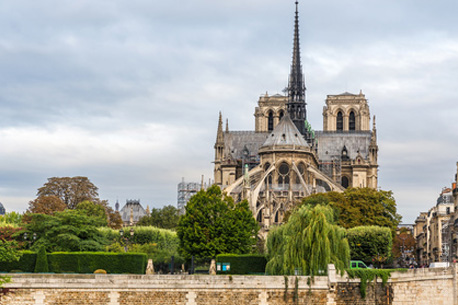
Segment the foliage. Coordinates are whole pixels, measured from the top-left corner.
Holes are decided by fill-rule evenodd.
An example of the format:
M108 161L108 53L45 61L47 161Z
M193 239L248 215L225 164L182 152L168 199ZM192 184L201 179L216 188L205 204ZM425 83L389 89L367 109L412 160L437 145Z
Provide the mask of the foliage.
M177 231L180 242L180 249L184 257L188 260L191 256L208 257L214 257L218 254L223 253L228 253L243 254L251 252L256 242L256 235L259 227L251 212L247 200L235 204L232 198L222 194L219 186L213 185L209 189L200 191L190 199L186 206L186 212L180 219Z
M46 251L44 246L41 246L37 254L35 267L34 272L37 273L42 273L49 272Z
M145 254L137 253L119 253L97 252L58 252L48 254L49 272L62 273L70 272L75 273L92 273L98 269L103 269L107 271L107 273L123 273L144 274L146 269L147 257Z
M35 252L29 251L25 250L27 251L20 251L20 258L18 261L2 262L0 265L0 272L9 272L13 270L20 270L24 272L34 272L34 270L36 262L36 258L37 254Z
M318 205L314 207L308 206L304 206L293 213L287 223L270 232L267 239L268 261L266 268L267 274L278 275L292 275L297 268L304 275L309 275L313 276L326 272L328 264L333 263L337 270L343 271L348 265L350 258L350 253L346 233L344 229L334 224L333 210L329 207Z
M0 215L0 227L8 226L13 227L17 227L21 225L22 223L22 214L12 211L13 212L9 212L4 215Z
M178 226L179 218L180 218L178 213L179 211L177 208L171 205L167 205L160 209L154 208L151 211L150 215L147 215L141 218L137 224L143 226L154 226L159 228L170 229L174 229Z
M84 212L76 210L66 210L62 212L56 212L55 215L33 214L28 215L29 221L26 225L25 230L30 235L35 232L38 238L32 246L32 249L38 249L43 245L47 252L60 251L79 251L83 250L94 251L99 251L103 250L103 245L107 243L96 228L106 223L98 217L84 215Z
M127 238L128 242L120 236L119 231L104 227L98 229L100 233L104 236L104 239L112 241L110 245L106 246L106 251L121 253L125 252L125 245L128 252L145 253L148 257L153 259L154 265L156 271L168 272L171 257L174 256L176 266L181 265L185 261L178 252L179 242L177 233L171 230L164 229L148 226L141 226L139 227L133 227L134 231L134 235L132 237L128 236Z
M394 239L393 242L392 255L393 253L394 258L401 258L406 252L407 251L414 250L416 245L416 241L409 230L406 228L401 228L399 234L396 234Z
M17 249L17 242L13 241L7 241L0 239L0 263L16 261L18 261L21 255L21 254Z
M107 274L106 270L102 269L98 269L93 272L95 274Z
M260 274L260 273L264 274L267 261L265 255L249 254L240 255L234 254L220 254L216 256L216 263L230 263L230 269L228 272L224 272L218 271L218 273L231 274Z
M46 195L37 198L29 202L29 207L27 211L31 213L38 213L52 215L56 212L63 211L67 208L66 204L58 197L53 195Z
M45 183L43 187L39 188L37 193L37 197L49 196L52 195L57 197L61 199L69 209L74 209L77 205L77 204L86 200L93 201L97 199L98 195L98 188L86 177L77 176L75 177L56 177L48 178L48 182Z
M362 226L349 229L347 232L347 236L350 247L351 259L358 259L363 261L368 265L372 263L376 264L379 263L383 263L391 255L392 243L392 238L390 229L385 227L371 226Z
M337 220L337 225L348 229L359 226L374 226L389 227L393 235L402 217L397 213L395 200L391 191L376 190L371 188L347 188L344 193L330 192L311 195L303 199L301 205L314 205L318 204L323 205L330 205L334 210L334 214Z
M388 280L391 276L391 273L395 271L399 271L403 272L407 269L348 269L346 271L350 279L354 279L359 278L360 280L360 293L363 300L366 296L366 292L367 284L375 279L380 278L382 279L382 285L385 286Z

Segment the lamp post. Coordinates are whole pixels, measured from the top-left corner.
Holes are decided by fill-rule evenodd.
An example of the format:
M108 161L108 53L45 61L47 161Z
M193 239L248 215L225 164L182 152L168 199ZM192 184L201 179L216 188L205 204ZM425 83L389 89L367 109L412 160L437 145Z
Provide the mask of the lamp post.
M124 247L125 252L127 252L128 248L127 245L131 244L131 239L133 238L134 234L134 229L132 228L129 230L130 236L126 236L124 235L124 231L122 228L119 232L120 235L125 244Z
M29 243L29 248L30 248L32 244L36 241L37 237L37 234L35 232L32 234L32 238L30 239L28 238L28 234L26 231L23 235L23 237L24 241Z

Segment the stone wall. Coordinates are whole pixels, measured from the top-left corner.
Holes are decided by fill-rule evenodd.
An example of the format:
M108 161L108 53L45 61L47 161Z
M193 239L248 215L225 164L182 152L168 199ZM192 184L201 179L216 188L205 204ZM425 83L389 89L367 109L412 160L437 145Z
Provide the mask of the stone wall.
M117 275L93 274L82 275L70 274L12 274L12 283L5 284L4 294L0 294L0 305L50 304L57 305L75 305L79 304L112 305L128 304L195 305L207 304L214 305L280 305L293 304L338 305L350 304L361 305L420 305L424 304L445 305L457 305L457 270L456 265L452 268L422 269L410 270L404 273L394 273L388 284L384 286L380 282L370 284L367 288L367 295L365 299L360 298L359 282L335 274L331 267L326 277L315 277L314 282L310 283L308 277L298 276L236 276L220 275L216 276L198 275Z

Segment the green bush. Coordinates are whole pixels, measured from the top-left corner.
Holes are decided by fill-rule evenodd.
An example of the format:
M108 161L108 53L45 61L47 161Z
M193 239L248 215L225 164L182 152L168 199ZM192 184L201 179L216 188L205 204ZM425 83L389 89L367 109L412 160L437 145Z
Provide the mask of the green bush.
M230 263L230 270L225 272L221 271L217 271L218 274L260 274L260 273L264 274L267 261L265 255L259 255L247 254L243 255L233 254L221 254L216 256L216 263Z
M42 273L49 272L48 265L47 256L46 251L44 246L41 246L37 254L36 262L34 270L35 273Z
M21 270L24 272L34 272L34 271L37 255L35 252L29 251L22 251L22 255L19 260L20 261L6 262L1 262L0 265L0 272L9 272L13 270Z
M50 272L61 273L71 272L82 273L92 273L98 269L103 269L110 273L116 273L120 274L124 273L139 274L144 274L146 269L147 259L147 255L140 253L119 253L97 252L74 252L70 253L66 252L57 252L55 253L48 254L49 270Z
M385 262L391 256L392 242L392 237L390 229L391 228L374 226L362 226L353 228L347 230L347 236L350 248L351 259L356 260L356 259L364 261L367 265L372 264L377 265Z

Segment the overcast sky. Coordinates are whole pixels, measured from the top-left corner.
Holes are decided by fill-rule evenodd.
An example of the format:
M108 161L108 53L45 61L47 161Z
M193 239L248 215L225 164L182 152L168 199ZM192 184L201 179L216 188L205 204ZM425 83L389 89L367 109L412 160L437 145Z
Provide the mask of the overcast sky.
M230 130L254 130L254 108L260 95L279 93L286 86L291 58L295 0L237 0L225 1L203 0L121 0L75 1L49 0L34 1L16 0L0 2L0 200L8 210L24 211L49 176L87 176L99 189L99 196L114 205L118 198L121 205L128 199L140 199L144 206L176 205L177 185L183 177L188 181L212 178L215 138L219 110L229 120ZM346 0L322 0L318 1L301 1L299 8L302 61L306 78L309 121L315 129L322 130L322 109L327 94L362 91L369 100L371 115L376 115L379 144L379 187L393 192L404 221L411 224L420 211L426 211L434 205L441 189L453 182L458 158L458 23L456 19L457 0Z

